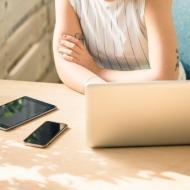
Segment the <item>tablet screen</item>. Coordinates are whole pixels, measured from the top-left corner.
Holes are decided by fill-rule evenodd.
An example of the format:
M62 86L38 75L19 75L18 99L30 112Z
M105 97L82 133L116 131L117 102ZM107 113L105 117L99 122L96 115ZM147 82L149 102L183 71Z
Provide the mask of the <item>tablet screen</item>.
M23 97L8 103L4 105L0 106L0 128L4 130L8 130L21 124L27 121L37 117L50 111L55 109L57 108L53 105L34 99L24 96L26 97Z

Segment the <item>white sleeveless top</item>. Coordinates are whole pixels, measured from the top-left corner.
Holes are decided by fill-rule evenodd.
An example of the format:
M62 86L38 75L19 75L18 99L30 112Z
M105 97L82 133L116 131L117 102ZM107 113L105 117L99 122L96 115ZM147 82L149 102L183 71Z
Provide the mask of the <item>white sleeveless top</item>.
M137 70L150 69L150 66L148 57L148 43L146 27L144 21L144 13L146 0L138 0L134 8L132 5L131 0L116 0L112 2L108 2L104 0L69 0L80 21L81 26L84 34L86 47L96 63L101 67L104 68L116 70L125 70L123 71ZM182 65L180 62L180 73L179 80L185 80L186 78L184 70Z

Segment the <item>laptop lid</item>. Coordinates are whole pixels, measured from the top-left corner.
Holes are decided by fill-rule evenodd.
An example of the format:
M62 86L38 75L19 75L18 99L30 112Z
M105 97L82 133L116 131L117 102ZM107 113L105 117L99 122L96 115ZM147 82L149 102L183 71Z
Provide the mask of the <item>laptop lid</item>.
M172 145L190 144L190 82L186 81L164 81L160 82L134 83L118 83L96 84L87 85L85 90L86 106L86 126L87 144L91 147L111 147L134 146Z

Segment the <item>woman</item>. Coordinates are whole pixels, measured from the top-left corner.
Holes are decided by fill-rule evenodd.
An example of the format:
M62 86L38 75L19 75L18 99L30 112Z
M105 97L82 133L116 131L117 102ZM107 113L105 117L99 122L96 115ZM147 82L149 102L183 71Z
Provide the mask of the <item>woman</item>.
M81 0L56 0L56 21L53 44L54 55L57 71L62 81L68 86L78 92L84 93L84 85L91 83L122 82L134 82L160 80L185 80L186 76L182 65L179 60L179 54L177 40L174 26L172 18L172 0Z

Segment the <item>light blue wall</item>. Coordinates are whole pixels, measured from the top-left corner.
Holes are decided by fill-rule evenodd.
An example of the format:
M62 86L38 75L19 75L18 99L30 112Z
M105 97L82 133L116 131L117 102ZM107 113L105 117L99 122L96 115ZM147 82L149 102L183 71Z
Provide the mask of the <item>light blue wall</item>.
M186 71L187 77L187 79L190 79L190 0L174 0L173 3L173 16L176 29L177 33L178 40L180 53L180 59L184 66Z

